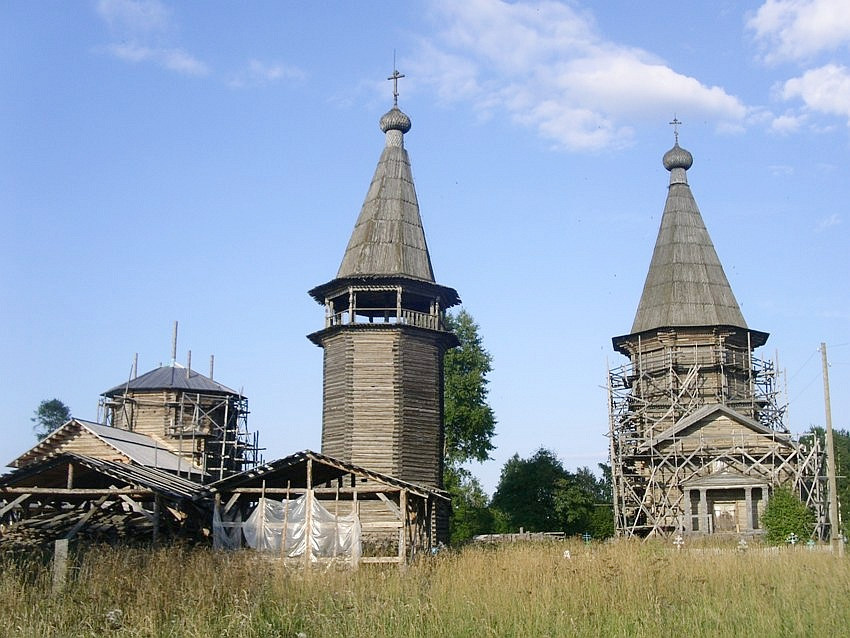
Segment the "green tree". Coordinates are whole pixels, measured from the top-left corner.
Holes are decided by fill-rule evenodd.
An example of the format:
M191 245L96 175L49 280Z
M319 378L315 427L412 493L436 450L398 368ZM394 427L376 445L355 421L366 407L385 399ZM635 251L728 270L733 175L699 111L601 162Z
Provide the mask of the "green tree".
M460 342L459 346L448 351L444 360L444 400L445 442L444 453L447 467L456 467L468 461L485 461L494 447L492 441L495 431L496 417L487 402L488 386L487 374L492 371L492 358L482 344L478 325L467 311L462 309L455 315L448 313L446 317L447 328L454 332Z
M557 482L557 488L555 496L555 506L560 518L565 532L570 535L589 533L594 538L598 539L610 537L614 532L613 510L611 500L610 470L607 464L600 463L599 467L602 472L602 478L597 478L589 468L581 467L574 473L567 472L567 476Z
M801 540L809 538L815 526L815 515L788 487L777 487L774 491L767 504L761 518L762 525L766 531L766 540L772 544L780 544L785 543L790 534L794 534Z
M568 474L555 454L551 451L541 447L530 459L521 459L517 453L508 460L502 470L499 483L490 506L499 510L503 515L502 524L508 527L497 530L503 532L515 532L521 527L531 532L558 531L562 529L562 515L556 507L556 494L559 489L559 481L568 478Z
M450 543L454 545L471 540L475 535L491 533L494 528L494 515L488 504L488 498L479 481L469 471L462 468L448 467L445 476L445 489L452 495L452 515L450 519Z
M494 510L494 527L501 532L515 532L520 526L529 531L563 531L569 535L589 534L598 539L609 537L614 533L613 513L610 498L611 491L610 472L606 473L607 465L601 463L602 478L598 478L588 467L581 467L574 473L567 471L554 453L541 447L530 459L522 459L516 454L505 464L491 505Z
M35 411L31 421L35 423L33 429L38 440L41 441L67 421L69 420L71 415L70 410L63 402L55 398L50 400L43 400Z

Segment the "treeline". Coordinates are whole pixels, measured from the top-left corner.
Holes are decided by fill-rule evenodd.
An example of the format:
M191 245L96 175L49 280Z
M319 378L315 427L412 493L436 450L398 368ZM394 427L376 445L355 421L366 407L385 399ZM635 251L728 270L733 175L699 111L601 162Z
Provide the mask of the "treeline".
M453 496L453 512L450 525L452 544L462 543L479 534L502 533L513 533L523 529L530 532L565 532L568 536L589 534L594 540L612 536L614 532L610 467L605 464L599 464L600 477L585 466L573 472L568 471L552 451L541 448L526 460L517 454L508 460L502 470L499 483L493 496L490 500L478 480L464 469L450 468L446 477L446 488Z

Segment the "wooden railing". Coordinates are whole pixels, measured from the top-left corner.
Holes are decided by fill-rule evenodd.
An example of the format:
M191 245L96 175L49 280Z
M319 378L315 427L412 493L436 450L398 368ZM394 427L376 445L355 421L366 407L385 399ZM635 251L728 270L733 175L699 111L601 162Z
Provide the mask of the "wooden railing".
M326 327L354 324L395 324L406 325L435 330L445 330L441 315L419 312L402 308L400 316L396 309L374 308L358 308L353 316L348 310L329 315L326 321Z

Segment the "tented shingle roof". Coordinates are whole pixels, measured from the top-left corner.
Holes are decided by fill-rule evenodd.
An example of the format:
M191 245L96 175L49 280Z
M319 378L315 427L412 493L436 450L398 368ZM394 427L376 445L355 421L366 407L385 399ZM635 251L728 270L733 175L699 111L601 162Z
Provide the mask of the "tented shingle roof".
M724 272L687 181L686 170L692 165L692 155L677 144L664 157L665 167L671 171L670 184L659 231L643 291L632 328L632 334L665 327L710 326L723 325L747 329L746 323Z
M381 119L381 126L386 134L386 145L382 153L338 272L337 278L346 278L368 276L401 276L434 283L434 276L423 228L408 155L403 145L403 135L410 127L409 119L396 106Z
M172 389L214 393L215 394L227 394L238 395L235 391L193 370L189 370L177 364L160 367L112 388L102 394L109 397L122 393L126 390L155 390Z

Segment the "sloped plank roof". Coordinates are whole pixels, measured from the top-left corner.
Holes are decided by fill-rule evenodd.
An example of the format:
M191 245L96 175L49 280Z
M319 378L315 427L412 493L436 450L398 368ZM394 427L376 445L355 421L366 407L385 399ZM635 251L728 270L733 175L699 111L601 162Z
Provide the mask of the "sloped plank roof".
M112 388L104 392L103 396L112 397L123 393L127 390L178 390L202 392L206 393L240 395L237 392L193 370L188 369L176 363L172 365L161 366L144 374Z
M306 466L308 459L313 461L313 484L317 485L331 481L347 474L352 474L394 487L404 489L423 498L434 497L450 500L445 491L411 483L309 450L304 450L280 459L268 462L253 468L209 484L209 489L214 492L226 492L230 489L248 486L258 487L265 481L274 480L282 482L289 481L292 488L306 488Z
M747 325L723 269L687 181L686 172L692 162L691 154L677 145L665 155L665 166L671 173L669 190L654 250L642 294L632 327L632 334L665 327L704 326L723 325L747 329Z

